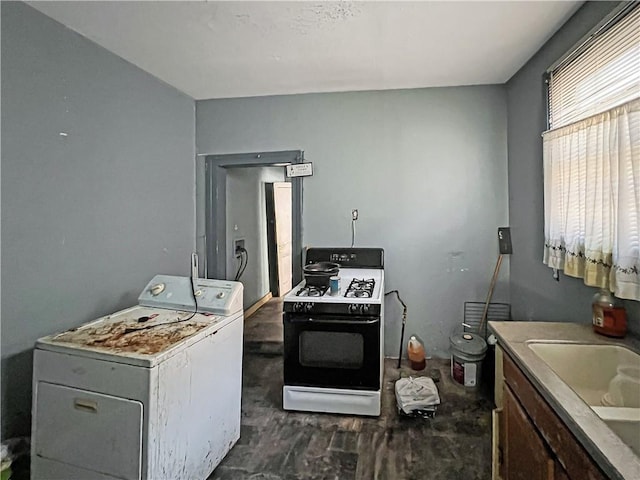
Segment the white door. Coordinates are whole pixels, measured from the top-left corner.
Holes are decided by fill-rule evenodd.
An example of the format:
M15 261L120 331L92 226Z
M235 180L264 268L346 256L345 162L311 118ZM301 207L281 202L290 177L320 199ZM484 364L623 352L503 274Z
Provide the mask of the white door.
M292 206L291 183L285 182L274 182L273 186L274 196L275 224L275 233L277 249L277 262L279 291L281 296L287 293L292 287Z

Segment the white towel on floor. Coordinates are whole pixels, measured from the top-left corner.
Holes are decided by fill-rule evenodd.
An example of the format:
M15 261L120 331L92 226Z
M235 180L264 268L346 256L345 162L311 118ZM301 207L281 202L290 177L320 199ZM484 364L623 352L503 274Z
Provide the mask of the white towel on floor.
M440 404L440 399L437 388L433 380L429 377L410 377L399 379L395 384L395 391L398 408L405 413L409 414L416 410L434 410L436 406Z

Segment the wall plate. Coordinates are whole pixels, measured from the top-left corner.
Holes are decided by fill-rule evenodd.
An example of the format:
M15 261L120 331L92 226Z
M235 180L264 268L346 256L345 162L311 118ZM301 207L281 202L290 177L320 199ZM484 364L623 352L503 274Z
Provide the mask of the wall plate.
M499 227L498 230L498 234L499 248L500 254L512 254L512 246L510 232L510 227Z
M286 169L287 177L291 177L312 176L313 174L313 166L312 162L306 162L308 163L303 163L287 165Z
M240 255L241 250L245 248L245 239L243 238L238 238L233 240L233 253L232 253L235 258L239 257Z

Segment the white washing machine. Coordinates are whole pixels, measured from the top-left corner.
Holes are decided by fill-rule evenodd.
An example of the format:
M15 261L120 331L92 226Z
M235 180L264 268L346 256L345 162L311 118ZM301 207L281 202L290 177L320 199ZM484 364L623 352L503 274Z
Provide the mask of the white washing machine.
M203 279L191 278L157 275L139 296L139 305L101 318L65 332L45 337L37 341L34 356L31 478L76 480L206 479L240 437L243 311L242 284L237 282ZM198 312L194 313L194 293Z

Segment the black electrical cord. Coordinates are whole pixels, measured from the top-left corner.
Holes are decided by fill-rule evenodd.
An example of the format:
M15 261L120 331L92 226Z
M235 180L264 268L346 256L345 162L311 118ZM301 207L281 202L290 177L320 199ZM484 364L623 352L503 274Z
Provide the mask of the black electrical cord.
M238 247L236 251L240 251L240 262L235 276L234 281L239 281L245 271L248 264L248 254L247 250L243 247Z
M198 310L197 300L195 292L194 279L192 275L190 278L190 287L191 295L194 302L195 307L193 312L191 312L191 315L186 318L173 321L149 325L139 328L126 328L122 335L131 333L150 329L162 326L185 322L190 320L197 314Z
M399 302L403 305L402 322L401 334L399 354L398 365L398 370L401 366L402 354L404 338L405 329L407 313L407 307L401 298L398 290L391 290L393 291L385 292L385 296L395 293Z
M178 320L171 323L175 323L184 322L190 320L196 315L198 311L198 307L197 300L195 292L194 279L192 275L190 278L191 293L194 304L194 310L190 316L184 319Z
M237 281L239 277L241 271L244 264L244 256L241 250L242 247L238 247L236 251L236 258L239 259L239 263L234 277L234 281Z

